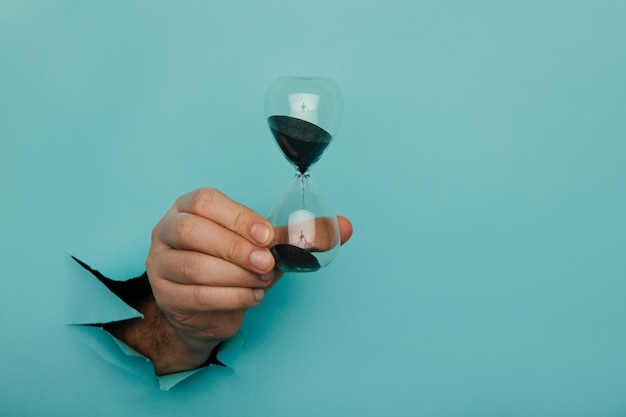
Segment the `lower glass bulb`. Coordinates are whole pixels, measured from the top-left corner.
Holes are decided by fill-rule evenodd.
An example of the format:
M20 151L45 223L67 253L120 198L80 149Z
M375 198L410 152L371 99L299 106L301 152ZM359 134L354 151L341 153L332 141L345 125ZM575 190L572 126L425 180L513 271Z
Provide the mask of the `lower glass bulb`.
M336 257L340 244L340 237L338 224L336 216L318 187L310 178L308 173L302 174L298 173L279 197L269 214L268 219L276 228L276 242L271 250L280 269L286 272L312 272L326 266Z

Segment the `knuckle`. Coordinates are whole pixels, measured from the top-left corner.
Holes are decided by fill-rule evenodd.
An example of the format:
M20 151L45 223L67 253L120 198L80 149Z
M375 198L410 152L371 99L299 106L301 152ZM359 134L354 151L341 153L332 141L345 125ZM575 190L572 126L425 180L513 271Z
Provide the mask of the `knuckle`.
M197 277L199 276L201 269L202 261L197 257L190 254L187 256L180 256L179 263L177 269L179 272L181 277L188 282L192 282L194 283L198 281Z
M205 309L213 304L213 298L211 291L207 291L209 290L203 286L199 285L195 285L191 287L190 294L191 301L193 305L197 306L202 309Z
M196 228L197 223L194 217L190 215L180 214L172 221L172 230L173 234L179 241L183 239L187 236L192 236Z
M153 247L151 247L145 260L144 264L150 285L153 286L156 280L157 282L160 275L162 262L162 252L157 250Z
M154 227L151 232L151 245L154 245L160 242L164 241L164 235L166 231L166 227L172 216L168 213L162 218L159 221Z
M193 195L193 192L188 194L179 196L175 201L171 209L169 210L179 212L184 210L185 202L189 197Z
M241 243L236 239L231 239L226 245L226 250L225 254L226 260L237 263L242 257L243 253L243 249Z
M156 242L159 238L160 230L160 224L162 223L158 222L152 230L151 233L151 241L152 243Z
M203 188L197 190L193 192L191 196L191 200L190 204L192 212L197 213L201 213L206 214L210 213L213 207L215 199L219 194L219 190L212 188Z
M240 231L244 231L248 222L248 218L245 211L243 207L239 207L235 209L232 215L232 223L231 230Z
M235 300L234 300L237 308L242 308L250 306L252 303L253 298L251 295L251 289L247 289L241 288L235 293Z
M144 264L145 270L150 278L151 272L153 269L154 260L153 259L152 250L150 250Z

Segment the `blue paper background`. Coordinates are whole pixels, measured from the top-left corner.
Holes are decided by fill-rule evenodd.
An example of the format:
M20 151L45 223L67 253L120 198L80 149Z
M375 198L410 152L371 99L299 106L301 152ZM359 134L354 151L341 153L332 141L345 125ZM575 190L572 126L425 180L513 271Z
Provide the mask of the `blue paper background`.
M626 413L626 4L624 0L586 1L334 1L126 2L35 1L0 0L0 307L0 415L21 415L410 416L617 416ZM140 363L118 357L126 369L103 360L93 339L63 324L67 287L66 251L78 255L110 276L129 277L141 273L152 227L178 196L200 186L212 186L264 214L293 173L273 142L263 119L263 95L274 77L285 74L321 74L333 77L344 93L345 117L337 139L311 174L339 211L353 219L356 234L330 267L309 277L286 277L248 317L243 329L249 343L244 351L230 358L234 371L202 371L169 392L161 392Z

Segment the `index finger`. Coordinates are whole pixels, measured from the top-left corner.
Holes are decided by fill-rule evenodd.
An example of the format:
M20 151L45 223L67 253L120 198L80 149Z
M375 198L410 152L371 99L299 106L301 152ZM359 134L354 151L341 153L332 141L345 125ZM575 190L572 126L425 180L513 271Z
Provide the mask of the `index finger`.
M274 240L274 232L269 222L262 216L245 206L236 202L225 195L217 189L209 188L201 188L180 197L177 201L175 207L177 211L194 214L208 219L234 232L261 247L267 247Z

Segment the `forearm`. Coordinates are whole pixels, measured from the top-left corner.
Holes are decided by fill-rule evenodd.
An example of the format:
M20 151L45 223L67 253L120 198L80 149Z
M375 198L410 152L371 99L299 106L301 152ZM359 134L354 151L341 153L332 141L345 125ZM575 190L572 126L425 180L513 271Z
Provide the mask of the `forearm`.
M145 317L106 324L104 328L117 338L148 358L153 362L157 375L164 375L198 368L207 363L213 351L221 341L217 340L197 343L193 346L183 340L159 308L154 298L150 296L144 300L138 308Z

